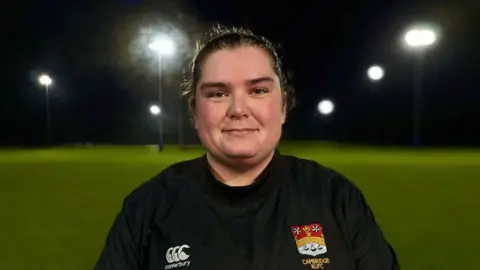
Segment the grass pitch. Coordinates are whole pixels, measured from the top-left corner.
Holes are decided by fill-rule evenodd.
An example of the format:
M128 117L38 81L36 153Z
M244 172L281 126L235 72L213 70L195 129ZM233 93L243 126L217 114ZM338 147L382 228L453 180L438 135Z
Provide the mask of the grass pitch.
M198 156L202 152L198 148L179 150L172 146L162 153L157 153L154 147L107 147L83 149L30 150L0 151L0 269L11 270L43 269L56 270L83 270L92 268L102 248L107 232L120 208L123 198L135 188L172 163ZM280 148L282 152L316 160L343 173L358 185L364 193L389 241L396 249L403 269L412 270L474 269L478 259L480 193L480 151L440 150L428 150L420 151L396 149L375 149L314 145L310 144L287 144Z

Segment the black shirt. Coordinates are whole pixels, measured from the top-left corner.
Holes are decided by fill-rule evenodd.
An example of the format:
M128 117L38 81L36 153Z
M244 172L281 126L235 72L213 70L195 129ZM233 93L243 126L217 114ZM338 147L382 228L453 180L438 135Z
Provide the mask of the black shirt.
M269 165L252 185L244 187L230 187L216 180L210 170L205 156L173 165L135 190L125 199L123 207L110 231L103 251L96 265L95 270L212 269L284 269L387 270L400 269L394 251L385 239L361 193L354 184L339 174L312 161L282 155L277 151Z

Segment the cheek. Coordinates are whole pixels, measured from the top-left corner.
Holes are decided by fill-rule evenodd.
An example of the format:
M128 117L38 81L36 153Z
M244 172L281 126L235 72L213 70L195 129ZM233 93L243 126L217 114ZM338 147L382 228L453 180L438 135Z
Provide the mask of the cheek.
M280 106L277 100L272 99L258 107L259 108L258 113L259 117L265 126L266 125L276 125L283 122L283 112L281 104Z
M196 107L195 120L195 125L198 131L207 131L215 128L219 128L223 120L225 114L223 109L219 106L212 106L212 104L199 102Z

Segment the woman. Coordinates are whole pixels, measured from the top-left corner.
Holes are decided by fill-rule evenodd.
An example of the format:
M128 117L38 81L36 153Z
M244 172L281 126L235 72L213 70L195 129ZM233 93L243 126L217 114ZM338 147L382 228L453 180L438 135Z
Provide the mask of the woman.
M395 253L385 239L361 193L351 182L339 174L312 161L282 155L276 149L288 111L293 105L293 91L288 85L278 56L271 42L244 29L215 27L206 36L194 59L190 76L184 86L187 93L195 127L207 153L202 157L173 165L134 191L125 199L123 207L110 231L103 251L95 269L99 270L148 269L300 269L376 270L399 269Z

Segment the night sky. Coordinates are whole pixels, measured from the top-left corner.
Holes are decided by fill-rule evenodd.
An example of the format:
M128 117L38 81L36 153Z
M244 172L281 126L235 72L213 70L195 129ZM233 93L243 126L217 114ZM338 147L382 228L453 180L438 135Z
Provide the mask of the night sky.
M480 2L475 0L417 1L260 1L171 1L122 0L112 1L9 1L2 4L0 29L3 66L0 98L1 144L5 146L43 146L47 140L45 92L36 79L42 73L48 73L54 80L49 92L53 142L58 145L87 142L121 144L155 144L157 136L157 120L149 114L148 107L158 99L158 60L148 48L148 40L158 32L169 33L178 44L176 55L164 62L164 122L166 143L176 143L179 127L184 131L187 142L196 143L195 133L189 125L185 100L179 100L182 69L188 63L196 37L211 23L245 26L281 45L286 67L292 76L298 102L297 108L289 115L284 131L284 140L328 140L348 143L410 145L412 138L414 67L414 54L402 47L401 39L408 26L418 21L433 23L441 28L440 40L427 52L422 103L422 144L427 145L480 145L480 82L476 68L480 59L479 20ZM366 77L366 69L373 64L381 64L387 73L381 82L373 83ZM316 105L323 98L334 100L336 107L334 113L325 118L316 113Z

